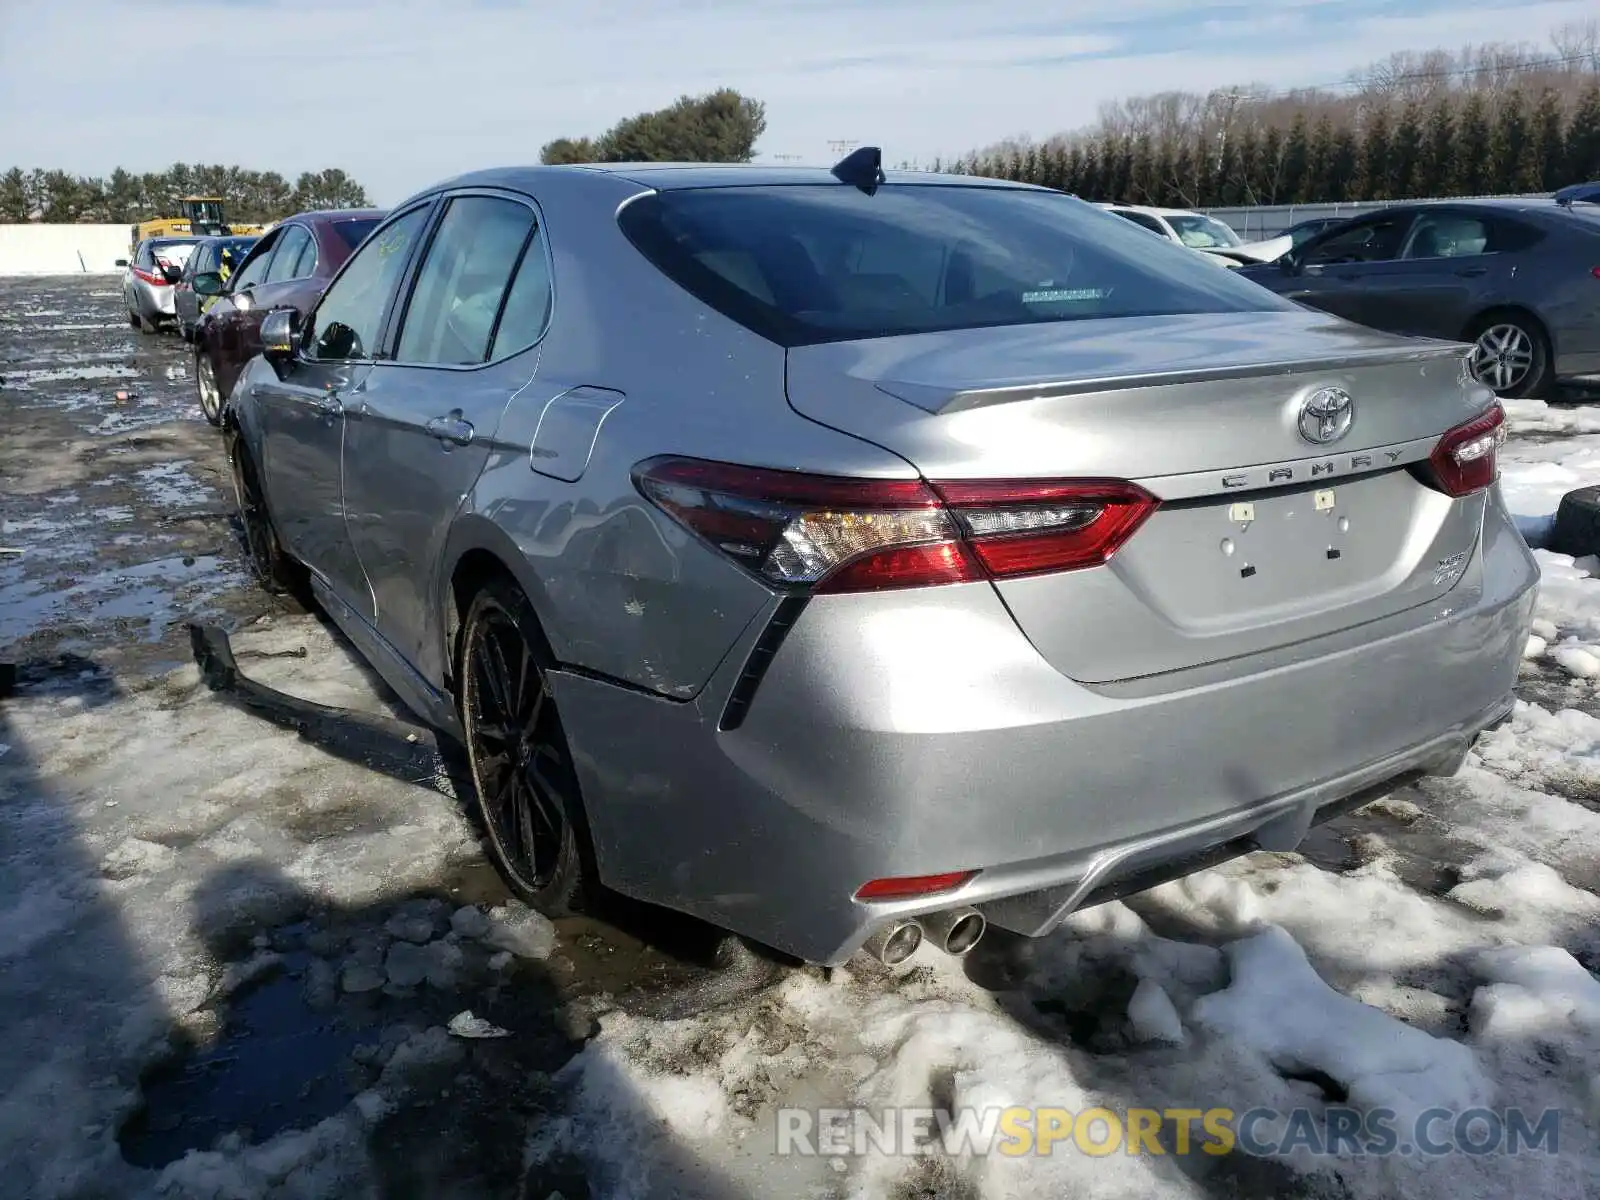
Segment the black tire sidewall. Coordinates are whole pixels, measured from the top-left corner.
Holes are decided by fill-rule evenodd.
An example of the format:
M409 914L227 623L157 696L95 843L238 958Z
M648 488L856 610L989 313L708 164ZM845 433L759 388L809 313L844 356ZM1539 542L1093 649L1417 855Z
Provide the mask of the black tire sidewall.
M211 372L213 391L217 391L215 370L211 365L208 357L204 353L196 352L194 366L198 401L203 415L212 426L220 426L222 419L222 401L219 393L216 397L216 408L214 412L207 408L202 381L202 367L208 368Z
M548 884L536 889L525 886L508 867L508 859L484 805L470 715L476 685L469 668L470 649L488 617L499 611L510 619L530 649L542 681L549 665L538 624L524 595L510 580L494 579L485 584L474 597L463 620L457 673L460 711L468 772L472 781L475 805L487 846L505 883L519 899L548 917L560 917L583 911L593 883L583 810L570 750L557 710L553 717L563 759L563 836L556 867ZM546 704L554 705L554 697L547 697Z

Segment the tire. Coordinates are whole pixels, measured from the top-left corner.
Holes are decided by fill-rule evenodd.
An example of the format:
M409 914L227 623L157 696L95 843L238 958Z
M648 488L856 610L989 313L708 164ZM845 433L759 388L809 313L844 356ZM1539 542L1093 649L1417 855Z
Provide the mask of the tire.
M129 324L131 328L138 330L142 328L140 318L134 311L129 310L128 314Z
M1542 326L1534 317L1522 312L1509 311L1489 314L1474 323L1465 338L1475 346L1468 366L1476 379L1506 399L1540 398L1549 390L1553 373L1549 340Z
M233 477L240 521L244 532L247 555L261 587L270 594L279 595L287 594L307 605L309 597L309 581L305 568L284 551L266 505L255 466L242 438L235 433L229 436L227 451Z
M1571 555L1575 558L1600 554L1600 486L1591 485L1568 492L1561 499L1556 517L1544 548L1557 553Z
M489 850L506 885L523 901L550 918L582 911L596 886L589 839L571 756L547 681L548 658L530 603L510 579L496 578L486 583L469 604L462 626L458 670L460 710L469 770Z
M141 314L136 315L135 321L138 328L141 333L147 335L155 335L159 330L157 323L145 317Z
M206 420L213 426L221 426L224 404L216 379L215 367L209 355L202 352L196 352L194 363L198 404Z

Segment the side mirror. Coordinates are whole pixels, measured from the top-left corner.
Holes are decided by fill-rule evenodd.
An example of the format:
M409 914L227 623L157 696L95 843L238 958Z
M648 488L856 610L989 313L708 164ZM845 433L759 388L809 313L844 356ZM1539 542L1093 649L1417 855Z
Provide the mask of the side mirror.
M1303 262L1301 256L1292 249L1287 251L1276 260L1277 264L1282 272L1287 275L1297 275L1301 273Z
M196 275L192 281L192 287L196 294L208 296L221 295L225 289L225 284L218 272L204 272Z
M266 314L261 326L261 340L263 357L276 365L286 362L294 356L300 329L300 314L291 309L276 309Z
M182 277L183 269L180 265L176 267L164 265L160 267L161 274L168 284L176 284Z
M119 258L114 261L114 266L118 268L127 268L129 265L129 260L125 258Z

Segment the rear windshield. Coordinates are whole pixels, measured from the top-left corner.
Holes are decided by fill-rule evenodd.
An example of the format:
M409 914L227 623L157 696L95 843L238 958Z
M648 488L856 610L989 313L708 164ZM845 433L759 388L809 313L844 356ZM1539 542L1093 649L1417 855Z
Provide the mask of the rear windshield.
M380 218L361 218L332 222L332 230L348 251L353 251L379 223Z
M1294 307L1258 285L1085 203L1058 193L1007 188L889 183L870 196L851 186L819 184L692 189L651 194L625 206L619 218L624 233L656 267L699 299L766 338L788 345L979 327L1118 317L1277 310Z

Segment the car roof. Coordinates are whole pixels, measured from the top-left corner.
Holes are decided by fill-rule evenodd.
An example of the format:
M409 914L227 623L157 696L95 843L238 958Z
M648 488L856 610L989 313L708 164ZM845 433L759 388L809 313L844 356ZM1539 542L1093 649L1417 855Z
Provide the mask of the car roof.
M292 214L281 219L272 227L275 229L285 224L292 222L314 225L335 223L348 220L380 220L387 215L389 210L376 208L356 209L307 210Z
M1207 216L1197 210L1178 208L1130 204L1117 202L1103 202L1098 206L1110 210L1118 210L1129 211L1161 216Z
M633 162L507 167L477 171L446 180L418 192L412 199L444 190L471 187L496 187L529 192L555 179L618 178L658 191L723 187L823 184L844 187L827 167L783 167L760 164L732 164ZM916 171L885 171L887 184L980 187L1050 191L1030 184L978 176Z

